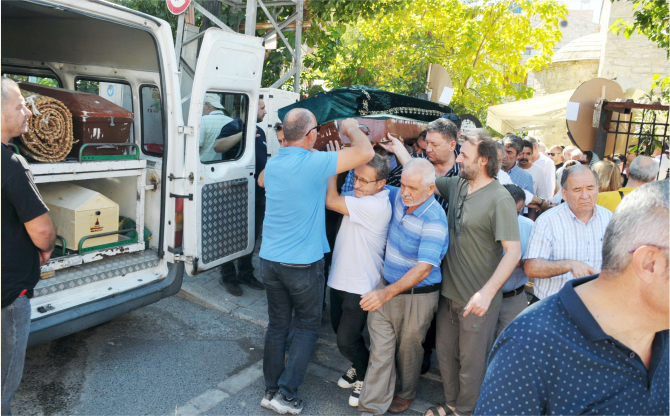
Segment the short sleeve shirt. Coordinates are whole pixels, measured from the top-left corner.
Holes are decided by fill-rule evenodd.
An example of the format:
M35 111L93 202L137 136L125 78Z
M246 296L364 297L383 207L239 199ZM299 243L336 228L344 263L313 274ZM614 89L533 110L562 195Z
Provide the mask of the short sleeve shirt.
M627 187L623 187L616 191L603 192L599 193L596 203L598 205L605 207L613 213L622 200L622 193L624 197L636 188Z
M440 263L446 252L449 242L447 219L443 209L432 196L411 213L407 214L407 207L403 204L399 188L389 186L390 193L389 198L392 208L392 217L389 231L384 268L384 277L387 282L393 283L399 280L412 268L419 262L427 263L433 266L428 276L414 287L421 287L441 283Z
M39 258L39 251L32 241L24 224L48 212L48 209L44 203L35 184L27 163L23 157L2 146L1 180L2 184L1 208L2 226L1 236L2 240L1 268L2 292L2 308L10 305L19 295L24 290L32 290L39 280L40 271Z
M277 155L268 160L265 170L266 212L263 224L263 239L260 252L260 257L267 260L292 264L310 264L319 260L330 250L325 230L325 206L327 183L328 178L336 174L338 152L312 152L302 148L292 146L280 148Z
M389 223L392 215L388 189L384 189L376 194L357 198L351 192L343 193L349 214L344 216L338 233L333 252L333 258L327 286L338 290L362 295L376 288L380 280L384 263L384 256L388 233Z
M500 290L504 293L512 291L527 283L529 279L522 268L515 268L510 277ZM526 217L519 215L518 218L521 246L522 253L524 253L527 248L530 235L535 224L535 222Z
M442 287L442 295L459 303L465 305L476 292L480 290L493 274L503 256L503 249L501 241L520 241L516 206L509 192L496 180L468 195L468 181L459 177L439 178L435 182L437 189L451 205L448 215L449 231L449 247L442 265L443 282ZM502 299L500 290L492 301L487 313L497 311L500 307Z
M215 110L202 117L201 121L200 138L199 142L200 150L200 157L202 161L212 161L221 159L221 154L214 151L214 144L223 126L224 126L234 120L227 116L220 110Z

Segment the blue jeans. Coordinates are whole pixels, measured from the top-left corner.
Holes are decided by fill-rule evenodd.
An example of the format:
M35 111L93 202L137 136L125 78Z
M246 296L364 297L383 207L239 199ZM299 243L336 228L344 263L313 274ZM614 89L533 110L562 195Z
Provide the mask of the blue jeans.
M298 397L298 388L303 382L306 371L317 341L321 325L324 283L324 259L306 265L288 264L270 261L260 258L261 273L266 289L268 304L269 322L265 340L264 361L263 365L266 388L275 391L279 390L286 395L293 398ZM295 310L296 328L285 365L285 352L293 310Z
M19 385L22 377L27 343L30 330L30 319L31 315L30 300L25 296L21 296L8 306L1 309L1 369L2 373L1 378L1 415L11 415L11 410L10 406L15 392Z

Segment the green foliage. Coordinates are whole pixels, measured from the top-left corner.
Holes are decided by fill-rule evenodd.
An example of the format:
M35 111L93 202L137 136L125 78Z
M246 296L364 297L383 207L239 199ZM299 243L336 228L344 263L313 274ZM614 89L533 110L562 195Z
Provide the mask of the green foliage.
M36 82L37 84L59 88L58 82L55 78L41 77L35 77L24 75L19 75L7 73L3 75L17 82Z
M336 88L353 84L365 84L396 92L412 95L425 90L427 66L432 63L441 64L450 74L455 91L451 106L458 112L469 112L484 120L488 107L510 99L524 99L532 96L532 90L523 84L528 73L537 71L550 64L554 46L560 39L559 18L567 14L567 8L557 1L526 0L518 2L509 1L463 2L456 0L414 0L392 5L386 2L371 3L368 7L379 7L349 24L345 33L325 44L321 43L313 55L305 59L305 65L313 71L319 71L331 87ZM540 52L522 63L521 57L528 45ZM517 6L524 10L521 15L510 13ZM533 25L530 16L538 16L543 20Z
M670 57L669 29L669 13L667 0L623 0L632 2L634 9L634 21L628 22L623 19L618 19L609 28L616 34L620 34L622 30L625 37L629 39L633 32L640 33L656 44L660 48L666 50L666 55ZM613 2L622 0L610 0Z

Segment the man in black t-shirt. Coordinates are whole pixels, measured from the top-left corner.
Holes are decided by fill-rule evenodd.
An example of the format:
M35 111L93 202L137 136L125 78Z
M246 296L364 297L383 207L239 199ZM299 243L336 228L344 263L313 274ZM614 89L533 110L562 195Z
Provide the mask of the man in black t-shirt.
M10 404L21 379L30 325L30 300L35 286L39 280L40 266L46 263L54 249L55 237L55 230L47 209L37 189L27 163L23 157L12 152L7 146L11 138L27 132L27 121L31 113L25 106L25 102L16 83L4 76L1 81L2 100L1 147L1 237L2 241L1 263L2 305L1 318L2 402L1 415L11 414Z

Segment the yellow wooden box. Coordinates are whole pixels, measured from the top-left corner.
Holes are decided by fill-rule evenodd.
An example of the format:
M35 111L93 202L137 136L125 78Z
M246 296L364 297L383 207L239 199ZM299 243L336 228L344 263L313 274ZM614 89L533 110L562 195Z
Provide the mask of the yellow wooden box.
M57 234L65 238L67 248L78 252L80 240L84 237L118 230L119 216L119 207L117 203L99 193L83 187L69 183L58 182L39 184L38 187L41 195L49 210L49 214L56 228ZM104 237L87 239L83 244L83 248L113 243L118 241L118 234Z

